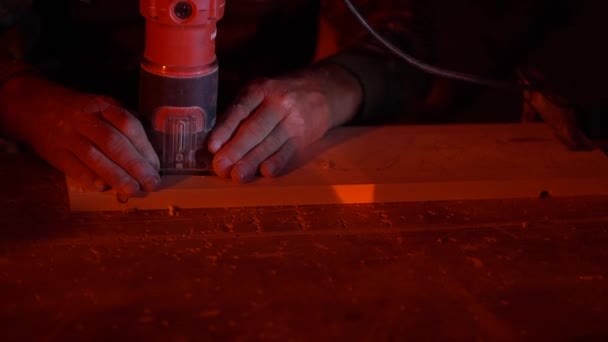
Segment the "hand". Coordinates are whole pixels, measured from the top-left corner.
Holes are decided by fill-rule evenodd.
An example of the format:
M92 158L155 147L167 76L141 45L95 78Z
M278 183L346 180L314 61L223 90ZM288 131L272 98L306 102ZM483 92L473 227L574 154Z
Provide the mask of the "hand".
M11 81L3 90L3 94L13 93L7 102L7 125L15 130L15 134L30 144L44 159L89 190L102 191L110 187L124 195L132 195L142 190L153 191L160 183L158 158L146 136L144 129L137 119L111 99L76 92L27 75Z
M314 68L277 79L269 79L257 81L248 86L224 115L223 119L213 130L209 139L209 150L214 153L213 168L218 175L242 183L252 181L258 171L265 177L279 176L295 153L322 137L329 130L349 120L356 112L362 97L362 92L358 81L346 71L337 66L327 65Z

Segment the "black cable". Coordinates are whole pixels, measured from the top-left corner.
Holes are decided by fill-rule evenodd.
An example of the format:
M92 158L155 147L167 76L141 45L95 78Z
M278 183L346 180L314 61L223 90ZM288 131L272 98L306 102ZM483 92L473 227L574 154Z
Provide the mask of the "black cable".
M495 88L515 91L530 90L533 88L528 85L522 85L509 82L494 80L485 78L475 75L443 69L429 64L419 60L413 57L397 47L376 31L363 16L350 0L344 0L345 4L359 22L375 39L394 54L415 67L429 74L437 76Z

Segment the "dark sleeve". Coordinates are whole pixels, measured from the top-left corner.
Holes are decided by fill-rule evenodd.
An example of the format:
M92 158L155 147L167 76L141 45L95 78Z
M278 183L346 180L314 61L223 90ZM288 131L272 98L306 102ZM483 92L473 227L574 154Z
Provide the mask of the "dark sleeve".
M36 34L38 30L38 25L33 7L32 2L27 0L8 0L0 2L0 88L12 77L25 72L30 72L34 70L30 64L29 57L33 48Z
M323 61L336 64L349 71L357 78L363 88L363 100L360 110L351 123L381 122L393 118L406 112L412 116L419 111L430 84L430 77L395 57L371 38L354 19L342 1L328 1L323 2L323 14L330 23L334 23L339 51ZM422 39L421 29L416 22L419 17L414 15L415 10L408 1L378 1L373 2L359 1L355 2L375 28L397 46L415 56L424 59L428 52Z

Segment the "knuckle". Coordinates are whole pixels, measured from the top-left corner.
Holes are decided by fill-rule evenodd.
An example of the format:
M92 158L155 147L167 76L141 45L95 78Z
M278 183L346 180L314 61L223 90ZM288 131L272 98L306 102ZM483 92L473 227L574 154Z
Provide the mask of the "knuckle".
M297 96L295 93L291 92L280 92L276 97L276 101L279 107L283 109L288 111L295 107L297 103Z
M114 133L109 133L105 136L103 140L104 140L103 144L107 149L110 153L115 153L119 152L123 149L124 145L124 139L122 135L118 133L112 132Z
M265 125L263 121L261 120L248 120L242 124L242 133L247 136L244 140L252 139L251 138L251 136L256 136L265 129Z
M327 98L326 96L323 92L315 90L310 92L307 95L307 102L309 102L312 106L317 107L323 107L327 106Z
M306 133L306 126L305 121L302 116L298 111L292 111L291 115L286 119L285 124L285 128L289 137L303 137Z
M107 109L111 104L111 99L104 96L96 95L88 95L88 99L84 104L82 108L83 112L91 113L95 113L103 111Z
M88 144L83 148L81 152L84 159L90 161L94 167L99 160L99 152L95 146L91 144Z
M148 170L149 166L147 162L145 160L138 158L131 158L124 163L124 167L130 174L135 175L140 175L145 174Z
M249 114L245 107L242 103L238 102L231 106L232 107L228 114L229 114L229 119L238 120L239 120L248 116Z
M116 111L119 113L116 118L117 122L116 123L117 127L116 128L122 132L130 136L136 136L140 131L140 126L139 122L132 117L128 115L122 111Z
M269 150L274 150L270 152L273 152L277 150L278 150L283 142L280 136L276 134L272 134L265 139L266 140L266 144Z

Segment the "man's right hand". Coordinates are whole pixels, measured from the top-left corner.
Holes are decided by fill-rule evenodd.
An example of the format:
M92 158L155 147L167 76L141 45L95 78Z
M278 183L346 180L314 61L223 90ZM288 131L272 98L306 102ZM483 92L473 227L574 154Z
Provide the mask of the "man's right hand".
M94 191L103 191L111 188L124 195L132 195L142 190L151 191L157 188L160 182L159 169L159 160L139 120L112 100L104 97L81 93L64 88L33 76L22 76L8 82L2 90L1 101L6 105L0 120L9 135L30 144L45 160L88 189Z

